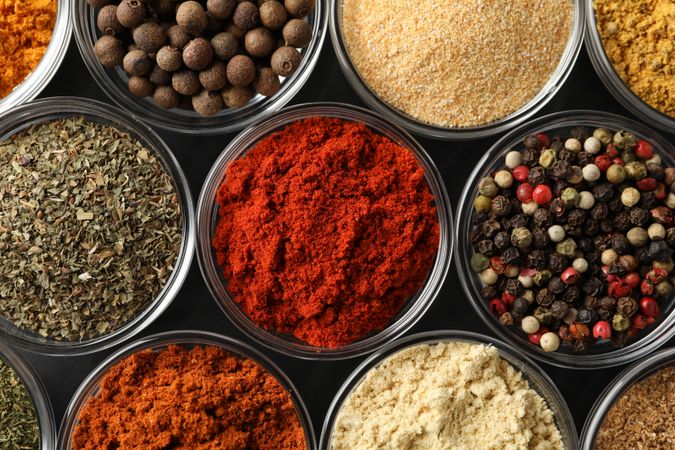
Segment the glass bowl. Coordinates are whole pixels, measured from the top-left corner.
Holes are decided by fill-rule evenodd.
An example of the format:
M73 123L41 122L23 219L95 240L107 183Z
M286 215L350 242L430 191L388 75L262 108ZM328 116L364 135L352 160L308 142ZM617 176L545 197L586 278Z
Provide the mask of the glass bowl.
M71 450L72 436L81 410L89 399L97 394L99 383L110 368L125 358L133 354L146 349L151 349L155 351L163 349L170 345L179 345L188 347L201 346L213 346L221 348L234 355L253 360L274 376L291 396L297 415L304 430L308 450L316 450L316 441L310 416L304 403L298 391L290 380L279 367L262 353L250 346L234 339L214 333L199 331L186 330L160 333L146 337L125 346L104 360L82 383L70 401L60 428L58 446L59 450Z
M595 9L593 0L585 1L586 15L586 29L585 42L591 62L600 79L613 96L628 110L644 121L659 127L671 133L675 133L675 117L671 117L655 109L646 103L627 86L615 70L606 53L597 25Z
M50 42L39 64L28 76L23 82L18 85L5 97L0 99L0 115L16 106L32 100L40 94L49 83L59 68L67 52L72 32L72 24L70 19L72 4L71 0L57 0L57 15L54 28Z
M54 449L56 441L56 425L52 409L47 392L37 374L20 354L13 350L9 344L0 340L0 360L3 360L15 373L21 381L27 390L35 408L39 425L40 433L40 450L50 450Z
M396 353L407 348L425 344L430 345L446 342L465 342L493 346L498 350L499 356L520 372L533 390L537 392L546 402L553 413L555 422L560 432L565 449L572 450L579 448L576 430L573 417L561 393L545 372L519 350L507 344L493 338L472 332L448 330L425 332L405 337L390 343L372 355L358 366L341 386L329 408L322 430L319 449L330 450L333 428L344 402L351 393L361 382L370 370L376 367L384 360Z
M116 104L138 118L163 129L189 134L213 134L230 132L242 129L280 109L296 95L308 79L318 60L325 35L327 24L326 7L323 0L316 1L316 6L307 19L312 28L313 35L310 43L302 52L303 57L300 66L291 77L283 81L279 92L273 96L268 98L258 95L243 108L224 109L214 116L204 117L193 111L176 108L167 110L157 106L151 98L139 98L130 93L127 86L128 78L121 67L107 69L100 64L94 52L94 46L99 35L96 23L96 9L90 6L84 0L75 2L72 17L75 27L75 36L78 47L88 69L99 86Z
M611 381L597 399L590 411L583 428L581 438L581 444L584 449L591 449L595 447L595 439L606 415L614 404L627 389L656 372L667 367L675 366L675 347L663 349L643 359L629 367Z
M198 261L210 291L223 311L239 329L261 344L287 355L308 359L339 359L353 357L367 353L400 335L412 327L428 308L440 289L449 268L452 250L452 215L448 195L439 172L431 159L420 145L404 131L364 109L350 105L334 103L314 103L290 107L239 134L224 150L208 175L200 195L197 208L198 238ZM226 282L218 265L211 246L211 242L218 216L218 209L215 199L217 190L223 182L227 165L245 154L261 139L291 123L310 117L340 118L344 120L363 123L375 131L410 150L423 168L437 208L440 232L439 248L432 267L422 288L413 296L385 330L356 342L336 349L322 348L311 346L291 337L279 335L266 331L250 320L226 291Z
M521 144L526 136L541 132L555 133L559 131L568 130L575 126L585 126L591 128L604 127L614 131L622 129L633 131L638 138L649 140L653 145L654 153L661 156L664 166L675 167L675 150L669 142L651 130L636 122L620 116L604 112L576 110L556 113L545 116L518 127L503 137L492 146L475 167L462 193L457 216L456 239L463 244L455 246L455 253L460 279L467 297L478 314L489 327L500 337L540 361L561 367L590 369L608 367L627 363L651 352L662 345L675 334L675 302L671 302L668 309L662 308L662 319L654 326L650 326L641 333L638 339L623 348L615 349L607 341L596 342L590 350L582 354L573 352L562 345L557 352L544 352L539 346L531 345L524 334L512 328L502 325L497 317L489 311L487 303L483 299L481 293L482 285L477 274L470 269L470 261L473 251L468 240L471 218L479 180L489 174L504 167L504 157L513 148Z
M343 0L330 0L330 30L332 40L340 66L348 81L354 90L365 103L384 117L418 135L438 139L456 140L477 139L503 132L525 121L534 115L549 102L561 87L571 72L580 50L584 32L584 9L580 0L566 0L572 2L574 6L574 13L572 30L566 47L559 63L549 80L537 95L519 109L511 114L494 122L478 126L456 128L442 127L426 123L413 118L382 100L367 84L360 76L356 67L352 64L343 34L342 14Z
M56 120L67 117L81 116L90 121L107 124L129 133L155 152L172 178L180 202L182 219L182 241L173 272L164 287L153 301L137 316L115 331L89 340L75 341L58 341L46 338L19 328L5 318L0 318L0 333L19 346L38 353L60 355L86 354L109 348L135 335L151 323L166 309L178 292L189 270L195 246L195 223L194 208L186 177L169 148L159 136L147 126L131 118L119 109L95 100L72 97L54 97L34 101L16 108L11 113L0 117L0 141L39 123Z

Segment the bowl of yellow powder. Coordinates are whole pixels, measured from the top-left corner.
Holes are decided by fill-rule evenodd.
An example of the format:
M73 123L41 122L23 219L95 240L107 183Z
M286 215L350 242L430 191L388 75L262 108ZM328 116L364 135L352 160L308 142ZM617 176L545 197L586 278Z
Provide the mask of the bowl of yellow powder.
M557 92L571 71L582 43L584 24L584 11L581 0L540 0L535 7L529 0L461 0L450 2L407 0L394 2L383 0L330 0L330 26L333 43L342 69L357 94L372 108L414 133L440 139L474 139L498 133L526 120L542 108Z
M323 427L320 450L375 449L385 448L393 450L414 449L469 448L493 449L514 448L545 449L578 449L577 436L572 416L561 394L546 373L523 354L503 342L476 333L453 331L437 331L413 335L393 342L363 362L350 376L340 389L331 405Z
M591 61L597 73L609 91L623 106L642 119L672 133L675 132L675 26L675 2L667 0L595 0L586 2L587 33L585 39Z
M72 31L70 17L71 2L67 0L0 0L0 114L37 97L51 80L58 69L67 51Z

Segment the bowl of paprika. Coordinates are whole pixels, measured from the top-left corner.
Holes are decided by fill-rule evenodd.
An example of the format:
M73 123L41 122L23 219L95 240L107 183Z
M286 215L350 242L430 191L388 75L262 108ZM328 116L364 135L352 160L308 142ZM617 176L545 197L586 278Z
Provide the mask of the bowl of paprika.
M516 129L499 140L485 155L476 167L464 189L460 203L456 238L465 243L455 249L461 281L468 298L481 318L501 337L540 361L563 367L578 368L602 368L627 363L654 351L675 334L675 308L673 258L675 239L673 212L675 205L675 151L668 141L639 123L613 114L595 111L567 111L548 115Z
M214 165L201 192L198 209L198 256L200 267L214 298L233 323L257 342L287 355L310 359L341 359L366 354L408 330L425 312L440 289L450 263L452 243L452 221L448 196L439 172L421 146L403 130L361 108L334 102L293 106L241 133L228 145Z

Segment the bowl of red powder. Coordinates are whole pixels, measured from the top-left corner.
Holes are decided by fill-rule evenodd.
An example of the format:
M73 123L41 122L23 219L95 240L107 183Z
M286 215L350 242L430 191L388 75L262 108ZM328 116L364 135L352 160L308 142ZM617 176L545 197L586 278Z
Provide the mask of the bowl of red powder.
M200 266L211 292L225 313L241 330L261 344L285 354L303 358L346 358L364 354L381 346L408 330L425 312L440 289L450 264L452 241L452 218L449 201L440 173L422 147L403 130L356 106L325 103L293 106L243 132L230 143L213 166L201 193L198 209L198 254Z
M289 379L274 363L252 347L233 339L212 333L196 331L173 331L150 336L127 345L101 363L83 382L70 402L59 433L58 450L69 450L131 448L267 448L294 450L311 450L317 448L310 417L302 399Z

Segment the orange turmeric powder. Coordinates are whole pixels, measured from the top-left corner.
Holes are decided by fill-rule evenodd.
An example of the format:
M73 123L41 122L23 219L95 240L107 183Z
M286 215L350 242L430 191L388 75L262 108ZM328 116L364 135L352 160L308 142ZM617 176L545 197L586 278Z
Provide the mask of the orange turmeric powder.
M55 23L57 12L57 0L0 0L0 99L5 97L31 73L39 64L50 42Z

